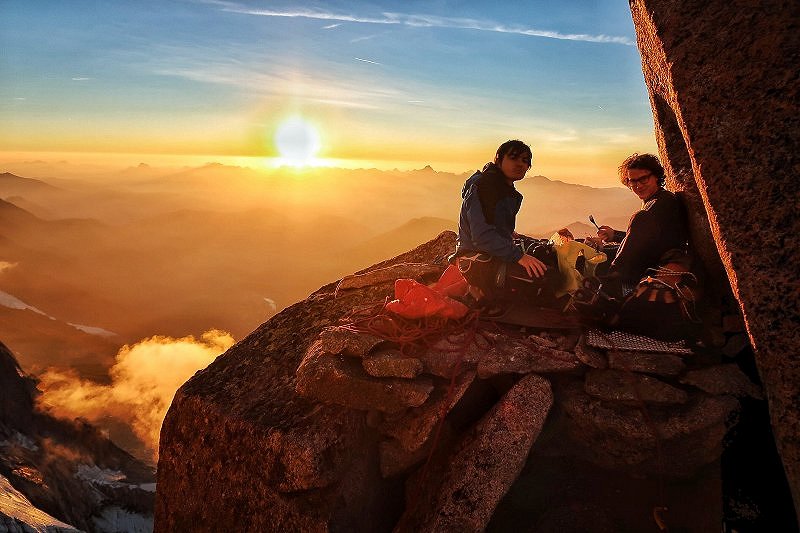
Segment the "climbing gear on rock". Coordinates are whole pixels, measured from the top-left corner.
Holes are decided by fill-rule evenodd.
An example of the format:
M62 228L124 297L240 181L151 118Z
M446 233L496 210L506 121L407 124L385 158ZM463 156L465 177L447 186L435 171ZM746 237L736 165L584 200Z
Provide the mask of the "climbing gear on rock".
M648 270L648 275L641 280L631 294L623 301L618 314L618 323L621 328L662 340L676 340L696 337L700 323L695 310L695 302L697 298L697 279L692 273L675 264Z

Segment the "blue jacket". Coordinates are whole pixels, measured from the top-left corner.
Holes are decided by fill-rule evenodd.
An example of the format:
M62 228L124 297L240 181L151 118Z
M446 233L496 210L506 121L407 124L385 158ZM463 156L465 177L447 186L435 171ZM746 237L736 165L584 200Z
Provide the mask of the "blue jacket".
M477 172L465 182L462 192L462 204L460 213L456 254L471 251L483 252L508 262L517 262L523 255L522 249L514 245L513 238L516 216L520 209L523 197L513 186L508 184L505 176L495 164L489 162L481 172Z

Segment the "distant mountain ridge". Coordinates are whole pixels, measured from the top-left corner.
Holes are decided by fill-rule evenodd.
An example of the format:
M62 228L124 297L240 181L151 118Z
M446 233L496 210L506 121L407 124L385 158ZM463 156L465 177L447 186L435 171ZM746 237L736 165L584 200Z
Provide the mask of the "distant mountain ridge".
M8 225L17 224L34 224L42 221L39 218L22 208L8 201L0 199L0 224L7 227Z
M23 195L31 190L55 192L60 189L41 180L37 179L18 176L9 172L0 173L0 198L12 195Z
M0 208L0 282L0 289L58 320L24 310L0 307L0 319L9 345L28 369L51 365L78 370L82 376L102 381L120 347L159 334L178 338L220 328L239 340L286 306L301 299L331 279L338 279L435 237L444 230L456 230L464 181L470 173L454 174L427 167L412 171L317 169L299 172L289 169L259 171L215 164L176 170L140 167L99 179L76 182L59 178L30 179L6 172L0 183L0 198L13 197L20 205L3 199ZM549 237L554 231L593 214L599 222L613 225L613 215L626 218L639 206L636 197L623 188L598 189L531 176L517 183L525 198L517 223L518 231L536 237ZM67 324L82 324L118 333L118 337L93 336ZM50 179L59 187L46 186ZM22 206L36 206L35 212Z
M198 334L213 326L243 335L269 316L262 303L267 297L281 306L302 297L325 280L351 272L431 238L445 229L456 229L465 175L439 172L429 166L415 171L321 169L298 174L285 169L260 173L251 169L212 164L155 176L159 169L138 167L141 178L129 176L118 184L111 178L94 188L83 182L78 190L51 187L44 181L6 173L0 183L0 198L9 194L8 183L24 186L17 197L36 204L58 218L45 220L8 202L0 203L0 260L20 265L0 275L0 288L54 316L120 333L125 343L155 332L173 335ZM639 202L629 191L621 188L598 189L531 175L517 184L525 197L516 230L535 237L548 237L556 230L592 215L600 222L614 226L615 215L622 226ZM223 281L217 278L219 272L227 272Z
M415 244L425 240L429 240L446 230L456 231L457 222L448 219L433 217L421 217L412 219L398 227L375 236L346 251L346 254L366 267L373 263L377 258L397 255L403 251L413 248Z

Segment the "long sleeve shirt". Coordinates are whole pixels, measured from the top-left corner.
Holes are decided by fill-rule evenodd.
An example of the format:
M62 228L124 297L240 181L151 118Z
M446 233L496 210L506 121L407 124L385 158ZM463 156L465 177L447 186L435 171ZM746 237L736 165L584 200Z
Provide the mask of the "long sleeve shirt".
M646 273L647 269L658 266L660 258L669 250L678 249L685 251L687 247L688 233L685 210L679 199L672 193L664 189L660 189L644 203L642 209L632 216L618 252L609 269L609 273L619 273L623 281L636 284Z

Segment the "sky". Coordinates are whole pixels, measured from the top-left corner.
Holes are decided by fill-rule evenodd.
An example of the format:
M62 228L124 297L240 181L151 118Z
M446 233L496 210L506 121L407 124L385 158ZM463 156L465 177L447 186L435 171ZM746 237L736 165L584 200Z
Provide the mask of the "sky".
M103 154L170 155L225 161L338 162L343 166L418 168L431 163L437 170L468 171L491 159L499 143L518 137L534 147L534 173L569 182L608 186L616 184L615 167L630 152L654 151L653 123L628 3L622 0L490 2L416 1L360 2L347 1L303 2L188 0L131 1L123 0L0 0L0 160L56 153L87 159Z

